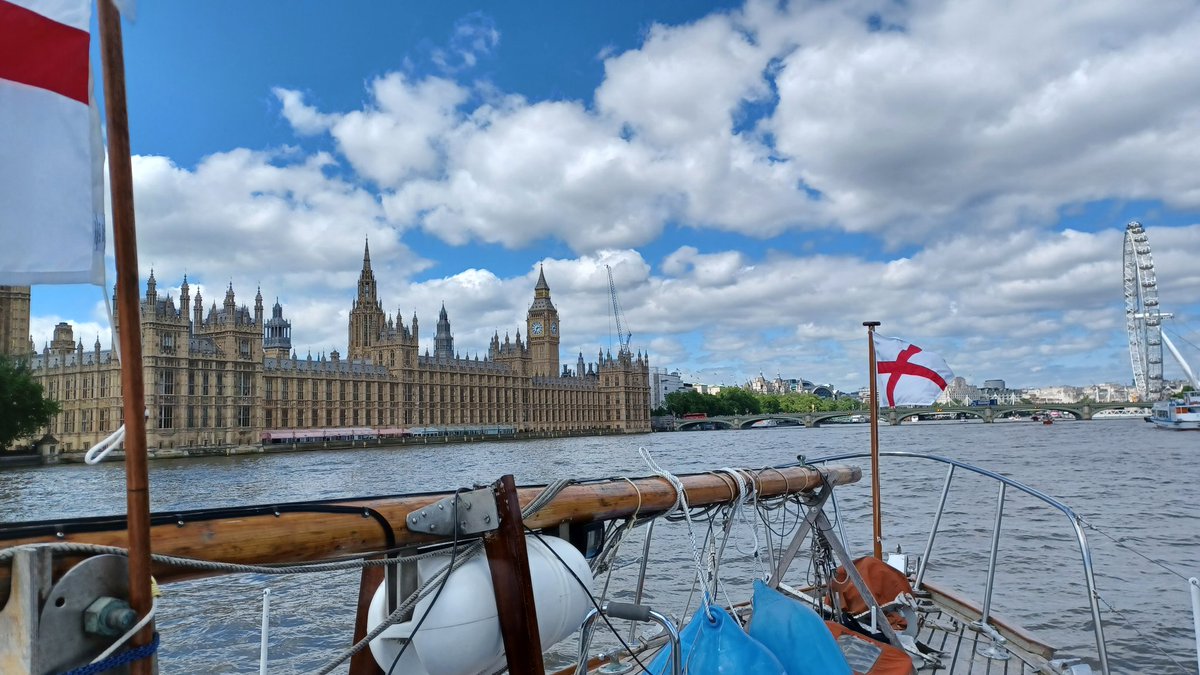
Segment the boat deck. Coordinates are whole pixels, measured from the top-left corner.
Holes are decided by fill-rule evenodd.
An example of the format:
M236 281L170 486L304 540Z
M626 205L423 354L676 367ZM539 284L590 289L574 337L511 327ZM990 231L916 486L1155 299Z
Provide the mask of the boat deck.
M952 675L966 674L979 675L1019 675L1043 672L1032 657L1008 645L1006 650L1010 658L1003 660L988 657L980 653L992 646L991 638L972 628L968 623L930 603L919 611L921 623L917 639L919 643L936 650L936 661L917 666L919 672Z
M916 617L918 628L915 637L920 649L925 655L925 660L913 656L914 665L919 673L943 675L1020 675L1059 672L1049 664L1056 656L1056 648L1040 640L1023 628L1005 619L992 616L988 624L1003 640L1001 649L993 650L993 638L977 626L981 613L975 604L951 592L933 585L927 585L918 594ZM781 583L779 590L811 606L817 607L817 602L811 594L812 588L797 589ZM748 615L750 608L746 607L742 610Z

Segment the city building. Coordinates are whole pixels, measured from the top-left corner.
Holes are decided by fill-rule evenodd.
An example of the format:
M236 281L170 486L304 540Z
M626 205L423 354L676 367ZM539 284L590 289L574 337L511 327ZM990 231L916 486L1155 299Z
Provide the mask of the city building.
M820 385L804 379L794 378L785 379L778 375L772 380L767 380L761 373L746 384L744 388L759 394L786 394L791 393L812 394L822 398L837 398L839 392L831 385Z
M544 274L540 274L526 318L526 338L493 335L485 357L466 358L455 351L447 309L440 309L432 353L419 354L419 324L415 314L410 324L383 311L367 247L349 320L347 354L295 356L290 326L277 299L267 320L260 290L252 308L238 304L232 284L226 289L222 304L205 307L199 290L193 299L185 276L178 301L158 293L153 271L140 304L149 448L170 448L256 444L273 431L372 428L400 434L414 428L442 431L498 428L534 432L649 432L651 385L647 358L639 352L603 353L588 364L580 353L573 368L559 365L559 345L562 329ZM97 342L89 352L76 340L70 324L58 324L52 342L31 358L32 373L63 407L47 429L67 452L86 449L122 424L120 372L117 358ZM114 316L115 332L125 317ZM21 333L28 343L28 320Z
M949 382L944 390L937 398L936 403L949 404L967 404L971 401L980 399L981 395L979 388L969 384L963 377L956 376Z
M1081 400L1084 396L1083 389L1079 387L1067 386L1054 386L1050 387L1045 387L1029 389L1026 392L1026 396L1032 403L1075 403Z
M1125 385L1112 383L1107 383L1103 384L1096 384L1081 388L1085 397L1097 403L1123 402L1136 400L1136 392L1133 387L1129 387Z
M657 409L663 406L667 395L671 393L685 389L680 372L676 371L669 372L662 368L655 368L650 370L651 384L651 409Z
M32 350L29 333L30 317L30 286L12 286L0 285L0 355L15 356L27 356Z

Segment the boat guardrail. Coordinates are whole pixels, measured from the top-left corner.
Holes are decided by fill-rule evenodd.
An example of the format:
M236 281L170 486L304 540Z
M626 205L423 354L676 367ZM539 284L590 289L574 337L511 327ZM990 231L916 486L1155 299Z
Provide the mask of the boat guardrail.
M948 466L937 509L919 565L913 589L920 588L939 528L955 470L959 468L999 482L996 513L989 554L989 563L980 623L986 627L989 618L1000 536L1000 529L1007 488L1011 487L1037 499L1060 511L1068 518L1075 533L1084 570L1100 669L1104 675L1110 675L1108 659L1099 603L1099 595L1095 582L1091 552L1082 521L1070 507L1042 491L992 471L940 455L902 451L880 451L879 456L919 459L942 463ZM801 457L802 462L815 464L870 457L869 452L852 452L813 458Z

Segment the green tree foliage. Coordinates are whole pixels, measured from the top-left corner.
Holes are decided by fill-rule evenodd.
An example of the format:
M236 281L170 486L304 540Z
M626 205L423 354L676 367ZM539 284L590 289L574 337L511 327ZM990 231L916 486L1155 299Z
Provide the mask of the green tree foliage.
M0 355L0 449L7 449L13 441L33 435L38 429L47 426L52 416L58 413L61 409L58 403L45 397L42 386L35 381L24 363Z
M726 404L727 414L759 414L761 411L761 406L758 398L752 393L746 390L739 388L723 388L718 395L719 399Z
M855 398L828 399L805 393L771 394L756 394L741 388L723 388L719 395L707 395L691 390L674 392L666 396L664 406L668 412L677 416L695 413L703 413L710 415L800 414L814 412L853 411L862 409L862 404Z

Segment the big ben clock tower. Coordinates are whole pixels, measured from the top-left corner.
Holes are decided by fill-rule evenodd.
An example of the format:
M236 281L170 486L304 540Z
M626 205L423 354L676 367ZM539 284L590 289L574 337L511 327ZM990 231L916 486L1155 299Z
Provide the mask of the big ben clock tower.
M539 276L535 289L534 300L527 313L527 333L534 375L550 377L557 376L559 371L559 346L561 329L558 319L558 314L550 298L550 289L545 279L543 270L539 267Z

